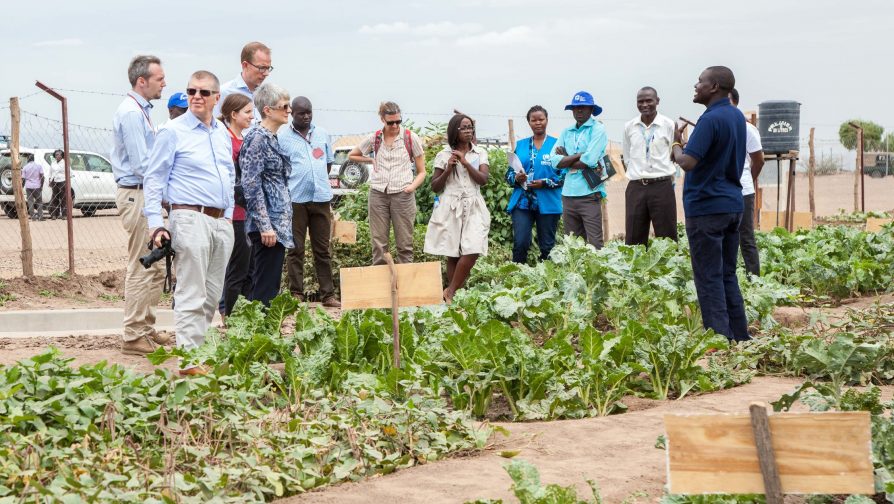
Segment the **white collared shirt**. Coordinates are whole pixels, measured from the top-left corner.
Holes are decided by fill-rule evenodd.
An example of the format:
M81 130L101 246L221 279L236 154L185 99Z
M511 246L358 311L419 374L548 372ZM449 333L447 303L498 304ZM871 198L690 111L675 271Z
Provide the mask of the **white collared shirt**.
M658 113L651 124L647 126L643 123L639 115L625 124L623 142L623 153L627 176L631 180L648 179L676 175L676 166L671 160L671 146L673 142L675 125L671 119Z

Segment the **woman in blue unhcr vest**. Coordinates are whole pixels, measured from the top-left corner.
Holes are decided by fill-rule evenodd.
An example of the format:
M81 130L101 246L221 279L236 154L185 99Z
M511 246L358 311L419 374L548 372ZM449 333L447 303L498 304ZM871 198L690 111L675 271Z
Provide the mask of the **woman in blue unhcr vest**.
M558 139L547 135L548 113L542 106L536 105L529 109L526 118L534 136L517 141L515 152L510 154L510 160L505 179L514 189L507 207L512 219L514 241L513 250L513 261L517 263L526 263L532 240L532 231L536 223L538 245L540 252L540 260L547 259L555 243L555 235L562 212L561 189L563 182L563 173L553 168L549 160L549 154Z
M557 169L562 169L565 176L562 192L563 221L566 234L580 236L597 249L603 248L603 238L601 200L606 194L602 180L602 168L600 164L607 146L607 137L604 126L593 118L602 113L602 108L596 104L591 94L585 91L578 91L564 110L571 110L576 124L563 130L550 155L551 165Z

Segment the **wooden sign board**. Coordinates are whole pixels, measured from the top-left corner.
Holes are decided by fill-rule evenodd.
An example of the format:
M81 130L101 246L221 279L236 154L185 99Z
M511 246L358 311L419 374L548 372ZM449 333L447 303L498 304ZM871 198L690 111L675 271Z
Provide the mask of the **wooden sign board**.
M778 223L777 227L777 211L761 211L760 226L760 231L771 231L778 227L785 228L786 211L779 212ZM813 221L811 212L794 212L794 230L803 229L809 229L813 227Z
M890 218L875 218L869 217L866 221L865 230L868 232L877 232L881 230L882 226L894 222L894 219Z
M342 309L391 308L391 273L388 265L340 269L341 300ZM423 263L395 264L398 278L398 306L413 306L434 305L443 303L443 292L440 262L427 262Z
M332 239L338 243L347 244L355 244L357 241L357 226L356 222L348 221L334 220L332 227Z
M790 413L770 415L769 422L773 449L783 492L787 494L874 494L870 416L868 412L830 412L804 414ZM664 419L667 436L668 486L670 494L739 493L764 493L764 485L749 415L702 415L696 416L666 415Z

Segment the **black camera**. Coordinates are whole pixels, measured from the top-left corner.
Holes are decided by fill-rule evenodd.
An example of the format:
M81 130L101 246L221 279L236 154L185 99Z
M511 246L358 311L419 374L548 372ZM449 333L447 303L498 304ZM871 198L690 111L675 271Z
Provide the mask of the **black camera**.
M162 237L161 240L161 246L154 248L152 248L154 244L152 240L149 243L150 252L138 259L144 268L148 269L151 265L160 260L169 257L173 258L175 256L175 252L172 247L169 239Z

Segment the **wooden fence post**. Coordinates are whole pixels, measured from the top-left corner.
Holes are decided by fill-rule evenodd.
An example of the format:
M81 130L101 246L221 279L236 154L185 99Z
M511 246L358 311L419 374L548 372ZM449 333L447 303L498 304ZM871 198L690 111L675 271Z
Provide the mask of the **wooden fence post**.
M809 207L812 218L814 221L816 219L815 196L815 161L814 138L815 128L811 127L809 137L809 147L808 170L809 196Z
M857 131L856 148L856 161L854 177L854 212L858 212L860 209L859 189L862 170L863 156L862 148L863 142L863 129L861 125L857 123L851 122L848 124Z
M15 204L20 226L22 245L21 258L23 271L23 275L28 278L33 277L33 254L29 220L29 214L23 191L22 167L19 159L20 155L20 110L18 97L10 97L11 129L10 148L12 171L12 182L15 198Z

